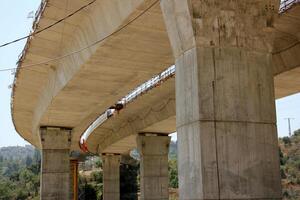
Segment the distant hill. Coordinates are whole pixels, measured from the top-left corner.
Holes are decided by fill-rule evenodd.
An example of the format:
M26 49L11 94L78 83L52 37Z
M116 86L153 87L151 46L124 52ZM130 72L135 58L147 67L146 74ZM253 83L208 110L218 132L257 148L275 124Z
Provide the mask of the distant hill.
M12 160L22 160L26 158L26 157L30 157L33 158L35 153L35 149L34 147L30 145L25 145L27 146L19 146L1 147L0 150L0 158L2 157L3 159Z

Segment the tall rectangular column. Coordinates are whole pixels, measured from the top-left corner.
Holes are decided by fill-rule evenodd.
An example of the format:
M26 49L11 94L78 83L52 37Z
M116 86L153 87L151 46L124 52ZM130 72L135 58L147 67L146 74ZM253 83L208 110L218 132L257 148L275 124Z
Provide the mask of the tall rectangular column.
M63 128L58 128L46 127L40 129L40 134L42 146L42 157L41 180L41 200L68 200L70 197L69 191L70 185L70 161L69 152L71 140L71 130Z
M272 29L274 20L278 14L279 1L275 0L181 0L162 0L161 5L176 63L176 122L178 137L179 191L181 200L235 199L270 200L281 199L281 192L276 124L272 58Z
M168 158L170 138L169 136L149 136L139 135L137 139L137 143L139 152L141 157L140 166L140 182L141 196L141 200L169 200L169 193L168 188L169 184L168 177Z
M102 155L103 165L103 185L104 183L103 196L104 200L120 200L120 165L121 155L113 154L104 154Z

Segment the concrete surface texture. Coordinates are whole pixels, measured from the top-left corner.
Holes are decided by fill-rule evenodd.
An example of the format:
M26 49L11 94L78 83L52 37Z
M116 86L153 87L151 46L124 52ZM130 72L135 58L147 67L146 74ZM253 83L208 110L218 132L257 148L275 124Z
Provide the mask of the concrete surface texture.
M119 200L120 198L120 165L121 155L107 154L106 155L102 155L103 165L103 199L106 200Z
M290 9L280 14L274 23L274 28L276 33L273 50L273 63L275 79L274 81L275 85L275 94L277 98L284 97L288 95L293 94L300 92L300 87L298 79L295 77L299 77L300 69L300 59L299 55L300 49L300 44L299 37L300 39L299 28L300 24L299 20L300 16L300 3L298 0L298 3L293 5Z
M166 136L158 136L154 134L147 135L147 133L144 135L139 135L137 138L138 150L140 154L141 158L140 165L140 180L141 200L169 200L169 193L168 189L169 185L168 178L169 180L168 173L168 157L169 149L170 137Z
M71 141L70 140L70 130L68 130L57 128L43 128L40 130L41 136L42 149L41 184L41 191L40 195L43 200L64 200L70 199L70 186L71 188L70 179L70 160L69 153Z
M278 1L213 1L164 0L162 4L162 8L174 54L176 61L176 122L178 138L179 194L181 199L281 199L281 188L276 127L272 58L271 50L273 39L271 30L278 8Z
M16 75L12 98L12 115L16 130L28 141L43 151L42 192L44 199L54 199L57 195L68 199L66 192L70 186L68 155L70 151L79 150L78 144L80 136L99 115L137 86L171 65L176 63L176 79L171 79L140 97L115 116L96 129L87 142L89 150L94 153L106 154L104 168L107 199L118 199L117 180L119 156L112 155L126 153L137 145L144 153L145 162L156 149L151 145L151 151L136 141L144 140L138 133L145 132L158 133L163 136L178 130L179 159L180 198L193 200L204 199L279 199L281 194L278 158L274 100L300 91L300 82L298 78L300 62L299 24L300 10L299 2L283 13L278 14L279 0L208 0L160 0L98 0L91 6L63 22L29 39L19 64L19 69ZM71 3L67 0L49 0L36 26L37 31L60 19L89 2L85 0L75 0ZM36 66L27 70L26 66L63 56L63 58ZM156 189L147 184L143 188L143 196ZM65 55L86 47L94 43L96 44L70 56ZM143 173L156 170L145 164ZM162 144L155 146L163 152L167 149ZM160 199L168 198L163 193L157 193ZM108 36L121 27L124 27L114 35ZM41 127L69 127L65 128L39 128ZM145 143L151 143L152 139L145 139ZM163 189L166 182L162 181L160 185ZM141 181L146 183L147 179Z

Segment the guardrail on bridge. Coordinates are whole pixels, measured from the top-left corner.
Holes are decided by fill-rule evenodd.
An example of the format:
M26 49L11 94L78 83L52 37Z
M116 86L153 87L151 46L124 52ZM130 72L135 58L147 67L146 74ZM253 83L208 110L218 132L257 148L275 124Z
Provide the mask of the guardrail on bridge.
M299 3L300 3L300 0L285 0L281 2L280 6L279 13L281 13L291 8L294 4Z

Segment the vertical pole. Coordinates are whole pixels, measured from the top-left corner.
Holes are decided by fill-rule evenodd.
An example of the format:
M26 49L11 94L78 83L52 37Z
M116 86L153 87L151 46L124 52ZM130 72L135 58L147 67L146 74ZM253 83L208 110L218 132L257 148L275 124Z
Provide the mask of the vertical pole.
M78 200L78 160L71 160L71 164L72 182L73 184L71 185L73 186L72 188L73 192L72 190L73 195L72 199L74 200Z
M291 138L292 133L291 126L291 120L295 119L293 118L286 118L284 119L288 120L288 125L289 135Z
M288 122L289 132L289 136L291 136L291 131L290 118L288 118Z

